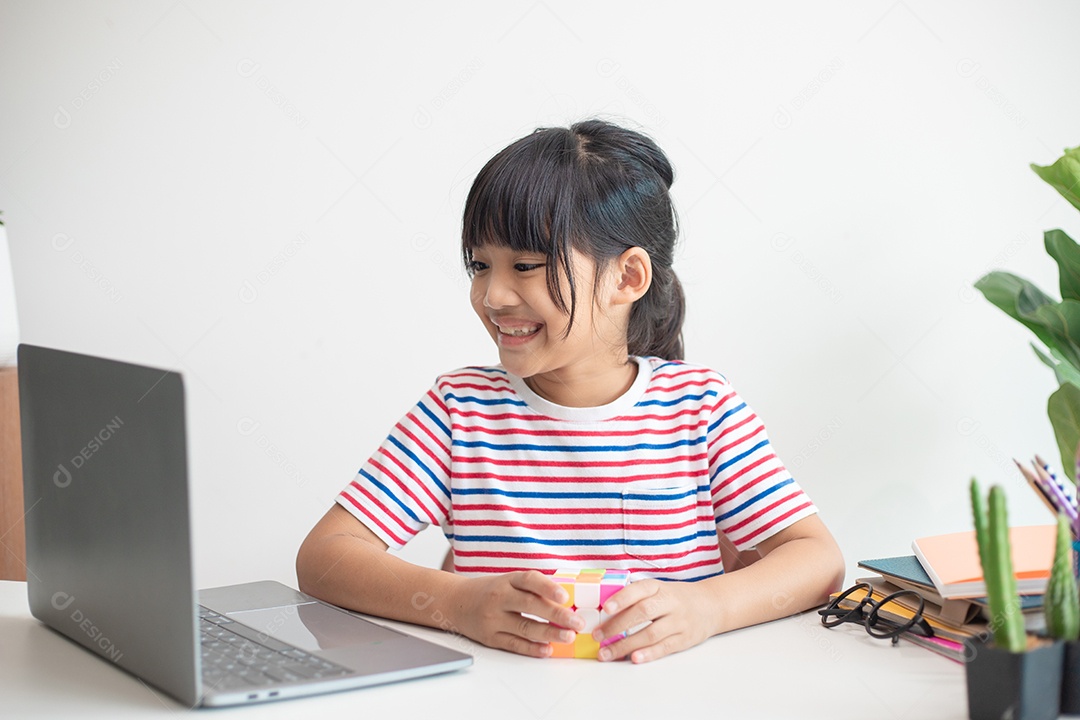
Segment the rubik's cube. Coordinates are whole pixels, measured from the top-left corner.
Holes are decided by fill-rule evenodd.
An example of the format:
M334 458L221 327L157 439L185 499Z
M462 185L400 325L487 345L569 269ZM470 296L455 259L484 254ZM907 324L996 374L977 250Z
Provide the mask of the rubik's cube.
M553 651L552 657L583 658L597 658L599 648L618 640L619 636L606 638L601 643L593 639L591 633L602 622L609 616L600 609L609 597L625 587L629 581L629 572L598 569L585 569L581 570L557 570L551 578L565 589L569 597L564 606L569 607L585 620L585 626L572 643L552 643Z

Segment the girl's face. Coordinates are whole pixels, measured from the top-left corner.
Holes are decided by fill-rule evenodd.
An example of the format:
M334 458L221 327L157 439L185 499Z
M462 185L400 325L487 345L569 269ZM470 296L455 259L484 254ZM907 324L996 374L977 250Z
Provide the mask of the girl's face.
M610 371L614 360L619 366L626 363L626 331L609 302L613 284L605 273L601 286L594 288L595 262L575 249L571 257L577 289L577 312L570 335L564 338L570 316L558 308L549 292L545 255L516 251L508 247L488 244L478 247L473 253L471 299L472 306L497 346L502 364L508 372L523 378L539 377L564 384ZM569 304L569 284L563 276L560 286Z

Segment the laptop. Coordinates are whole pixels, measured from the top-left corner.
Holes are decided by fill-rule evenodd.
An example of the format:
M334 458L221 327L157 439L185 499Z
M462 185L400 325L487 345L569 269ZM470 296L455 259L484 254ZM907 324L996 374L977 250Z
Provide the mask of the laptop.
M194 592L190 532L184 385L180 373L22 343L17 349L24 477L26 546L29 603L32 614L51 628L189 706L221 706L263 702L363 687L452 671L471 665L472 656L394 630L275 582L255 582Z

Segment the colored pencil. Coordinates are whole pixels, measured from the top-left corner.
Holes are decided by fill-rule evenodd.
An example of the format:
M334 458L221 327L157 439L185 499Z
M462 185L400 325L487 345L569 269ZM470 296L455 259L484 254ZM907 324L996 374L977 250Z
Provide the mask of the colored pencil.
M1072 526L1076 526L1077 516L1077 508L1052 476L1046 463L1036 456L1032 463L1042 488L1050 498L1053 505L1069 519Z
M1025 467L1018 461L1014 458L1013 460L1018 469L1024 477L1028 484L1051 513L1056 516L1059 512L1047 494L1042 488L1036 475L1030 470Z

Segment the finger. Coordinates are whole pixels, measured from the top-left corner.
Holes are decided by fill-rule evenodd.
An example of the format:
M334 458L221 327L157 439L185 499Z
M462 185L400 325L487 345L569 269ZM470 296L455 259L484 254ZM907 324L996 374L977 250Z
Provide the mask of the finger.
M557 605L561 605L569 600L569 595L561 586L542 573L533 570L511 574L510 579L511 586L523 591L528 592L547 600Z
M653 661L683 649L685 644L680 641L679 633L672 634L664 627L664 623L654 623L640 631L601 648L598 654L599 661L608 661L620 659L629 656L631 662L637 664Z
M602 606L602 610L609 615L613 615L645 598L656 594L662 586L659 580L645 579L628 585L611 596Z
M576 635L574 631L548 623L540 622L524 616L518 615L514 621L516 625L514 629L516 635L530 641L541 643L570 643L574 641Z
M561 606L527 592L522 592L516 600L515 606L512 610L531 615L559 626L577 631L583 630L585 624L584 619L579 616L568 607Z
M498 633L492 639L491 646L518 654L527 656L540 658L549 657L552 653L551 644L534 642L510 633Z
M662 587L658 584L644 588L633 594L622 595L622 591L604 604L604 612L611 615L593 631L594 639L601 640L615 635L631 633L666 614L664 597L660 591ZM617 603L612 603L615 597L621 596ZM608 609L613 607L617 610L611 614Z

